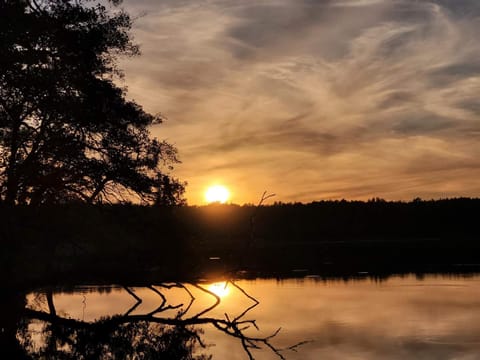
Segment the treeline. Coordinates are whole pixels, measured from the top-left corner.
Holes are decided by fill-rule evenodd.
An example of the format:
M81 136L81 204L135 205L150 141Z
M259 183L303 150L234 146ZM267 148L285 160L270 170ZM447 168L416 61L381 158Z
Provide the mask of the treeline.
M389 202L379 199L368 201L327 201L287 204L277 203L267 206L214 204L206 206L148 207L129 205L89 206L80 204L34 207L0 207L1 226L0 235L2 250L0 257L3 273L13 277L37 276L43 273L62 275L68 273L97 276L101 274L133 274L148 270L161 276L174 278L203 275L207 271L222 271L245 268L263 271L282 271L290 269L314 269L318 271L356 271L360 269L372 270L398 267L423 268L430 266L460 264L468 266L480 263L480 249L478 216L480 208L480 199L459 198L433 201Z
M423 201L419 199L409 202L388 202L381 199L374 199L366 202L360 201L322 201L305 204L299 203L276 203L272 205L257 207L253 205L222 205L216 204L205 206L176 208L174 217L184 225L184 229L190 238L212 242L230 243L237 241L243 242L250 237L254 238L254 242L262 244L301 243L345 241L396 241L402 239L470 240L475 241L479 234L478 216L480 212L480 199L459 198L453 199Z
M476 237L479 233L478 217L480 209L480 199L459 198L455 199L435 200L425 201L418 199L411 202L390 202L380 199L373 199L367 202L357 201L327 201L313 202L309 204L278 204L262 209L262 221L258 222L259 230L269 241L273 241L275 237L291 241L319 241L345 239L353 240L358 239L372 240L377 239L388 241L403 238L427 238L448 239L469 238Z
M111 247L114 243L118 247L146 242L154 242L166 246L174 242L219 242L226 243L245 240L253 237L256 242L317 242L343 240L373 240L378 239L388 241L402 238L475 239L479 232L478 217L480 206L480 199L459 198L454 199L423 201L418 199L411 202L389 202L379 199L368 201L320 201L307 204L297 203L277 203L273 205L257 207L253 205L221 205L169 207L147 207L128 205L89 206L80 204L34 207L0 207L0 213L3 223L0 232L0 238L29 243L45 243L60 244L73 241L78 243L93 242L98 246Z
M409 202L391 202L378 199L367 201L322 201L305 204L300 203L288 204L277 203L257 208L253 206L216 205L194 208L185 208L182 218L189 220L188 229L197 236L191 239L190 244L200 244L199 248L224 259L227 264L240 263L250 269L268 272L272 270L282 272L297 270L308 273L319 273L350 274L364 271L377 273L446 271L451 272L480 271L480 230L478 220L480 208L480 199L459 198L427 201L419 199Z

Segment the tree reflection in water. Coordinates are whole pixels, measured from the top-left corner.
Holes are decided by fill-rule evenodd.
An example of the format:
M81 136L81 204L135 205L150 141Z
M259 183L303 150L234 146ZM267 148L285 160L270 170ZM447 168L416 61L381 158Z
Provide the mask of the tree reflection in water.
M253 359L252 349L266 349L274 353L279 359L284 359L283 350L296 350L297 344L286 349L279 349L271 344L271 340L278 333L279 329L269 336L251 336L245 332L252 327L258 329L255 321L245 317L259 302L231 280L228 284L236 288L253 303L240 314L232 318L227 314L222 318L209 315L211 311L220 305L222 299L213 292L198 284L188 283L161 284L147 287L159 296L160 304L155 310L144 314L133 314L143 300L128 287L123 288L137 301L125 314L105 317L93 322L89 322L58 315L54 304L52 290L47 291L45 295L45 311L39 306L25 308L16 335L19 344L27 356L32 359L192 359L200 360L210 359L211 355L203 354L207 347L201 338L203 331L199 326L212 325L220 332L238 339L249 359ZM203 307L193 315L188 314L196 300L189 287L198 289L215 300L213 304ZM170 305L163 291L172 288L180 289L188 294L190 301L186 304Z

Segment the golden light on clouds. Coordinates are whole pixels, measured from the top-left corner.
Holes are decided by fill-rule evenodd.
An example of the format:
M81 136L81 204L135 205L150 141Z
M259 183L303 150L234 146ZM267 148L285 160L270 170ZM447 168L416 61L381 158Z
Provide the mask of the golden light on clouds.
M213 185L208 188L205 193L205 199L207 203L225 203L229 200L230 196L230 192L229 191L225 186L221 185Z
M125 0L123 4L133 14L147 13L132 24L135 38L141 44L142 56L125 59L120 65L125 71L129 97L136 100L149 112L165 114L168 121L152 128L152 136L170 141L178 147L181 163L175 167L175 176L188 182L186 194L189 205L205 204L205 185L224 181L235 191L234 203L255 203L264 189L277 193L276 201L307 202L324 199L366 199L380 197L389 200L407 200L480 195L480 103L478 96L480 89L480 43L478 39L479 2L469 0L387 1L378 0L312 1L278 0L241 2L230 0L203 2L188 0L179 2Z

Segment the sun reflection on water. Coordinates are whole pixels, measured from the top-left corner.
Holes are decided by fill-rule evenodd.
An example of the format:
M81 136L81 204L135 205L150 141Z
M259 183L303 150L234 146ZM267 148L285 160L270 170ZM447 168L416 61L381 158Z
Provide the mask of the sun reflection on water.
M211 284L206 288L210 291L221 298L223 298L227 296L230 292L230 287L228 286L228 282L223 281L225 282L216 282Z

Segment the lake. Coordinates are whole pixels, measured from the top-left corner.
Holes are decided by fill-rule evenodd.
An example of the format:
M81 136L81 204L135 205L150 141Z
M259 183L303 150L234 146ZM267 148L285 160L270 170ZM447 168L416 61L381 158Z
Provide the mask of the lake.
M155 358L153 354L163 354L161 358L203 359L211 355L215 359L267 359L402 359L477 359L480 352L480 275L411 275L374 278L365 276L359 278L325 279L314 276L284 279L264 279L187 283L160 283L150 286L77 286L68 288L40 289L22 295L25 307L17 312L16 351L27 349L30 355L76 358L80 355L90 354L91 358L105 358L133 353L142 358ZM2 332L11 330L7 325Z

